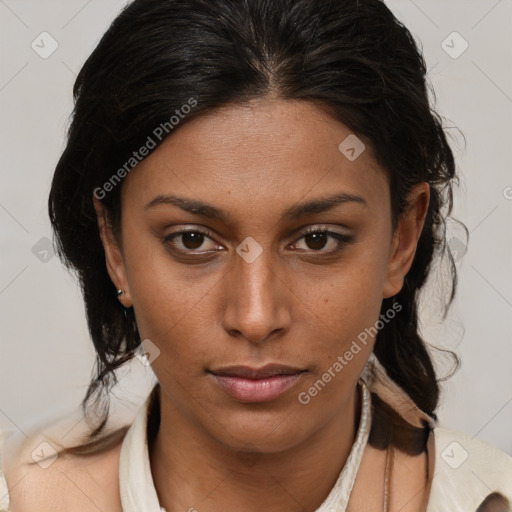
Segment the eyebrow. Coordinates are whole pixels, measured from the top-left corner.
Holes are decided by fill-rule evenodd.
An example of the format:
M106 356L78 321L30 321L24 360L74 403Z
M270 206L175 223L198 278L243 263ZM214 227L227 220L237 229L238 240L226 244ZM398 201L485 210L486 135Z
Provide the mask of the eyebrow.
M310 214L316 214L328 211L341 204L353 203L368 207L367 203L363 197L356 195L342 192L331 196L316 199L289 207L283 214L283 220L296 220ZM228 223L228 214L224 211L206 203L199 201L170 194L166 195L159 195L154 198L144 206L144 210L163 205L173 205L191 214L198 215Z

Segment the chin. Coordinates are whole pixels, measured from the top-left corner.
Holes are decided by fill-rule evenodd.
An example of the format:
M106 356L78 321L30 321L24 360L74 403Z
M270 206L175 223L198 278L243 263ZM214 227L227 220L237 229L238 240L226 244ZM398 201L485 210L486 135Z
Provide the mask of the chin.
M268 454L282 452L295 447L312 435L314 427L309 434L304 423L290 422L291 414L284 411L280 414L256 412L252 414L243 413L235 414L224 413L213 417L222 417L228 420L211 425L210 435L223 445L235 451L247 453L263 453Z

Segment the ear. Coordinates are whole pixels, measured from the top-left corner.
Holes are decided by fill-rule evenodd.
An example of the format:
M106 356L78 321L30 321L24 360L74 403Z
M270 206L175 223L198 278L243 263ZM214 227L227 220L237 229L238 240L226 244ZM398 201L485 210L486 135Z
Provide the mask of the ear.
M118 297L123 306L128 307L132 306L132 301L127 278L124 260L121 248L114 235L113 230L109 216L103 204L95 197L93 199L98 222L100 236L104 248L106 260L106 265L108 273L113 283L117 289L126 292Z
M403 286L405 277L413 262L418 242L424 223L428 209L430 198L430 188L427 182L416 184L411 190L408 197L408 204L399 218L398 225L391 244L390 258L388 264L386 277L383 290L383 298L391 297L399 293Z

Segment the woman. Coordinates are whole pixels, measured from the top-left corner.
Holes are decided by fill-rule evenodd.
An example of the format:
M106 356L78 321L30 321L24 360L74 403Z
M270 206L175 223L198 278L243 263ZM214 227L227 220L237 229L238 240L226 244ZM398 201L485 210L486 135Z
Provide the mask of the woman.
M80 72L75 85L75 109L66 148L55 170L48 208L62 259L80 278L91 336L97 353L97 373L83 402L84 412L95 424L79 446L66 446L59 436L22 440L12 437L4 444L5 509L22 512L36 510L187 511L444 511L509 510L512 499L512 459L502 452L470 436L436 427L439 386L429 353L418 331L418 297L432 266L445 254L453 273L452 302L456 281L455 267L445 240L445 222L451 211L455 163L438 115L429 107L425 64L410 33L379 0L335 1L135 0L118 16ZM152 366L158 382L132 424L108 431L108 394L116 380L114 371L136 355Z

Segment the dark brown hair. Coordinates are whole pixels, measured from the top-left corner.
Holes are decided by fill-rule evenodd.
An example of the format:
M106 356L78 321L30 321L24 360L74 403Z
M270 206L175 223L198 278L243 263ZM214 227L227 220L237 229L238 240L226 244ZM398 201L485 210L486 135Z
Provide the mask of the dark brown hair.
M457 280L455 263L446 241L446 220L452 210L452 187L457 175L454 160L441 119L430 104L425 61L411 34L381 0L134 0L118 15L82 68L74 86L75 105L66 146L56 168L49 198L49 213L59 254L64 263L76 273L84 296L89 330L97 353L96 374L81 405L85 414L96 421L86 444L70 451L84 454L103 445L99 435L104 431L109 411L109 391L117 381L115 371L132 358L141 341L132 308L125 311L116 298L116 290L107 273L92 195L111 179L162 124L168 127L167 137L193 119L217 108L271 95L280 99L312 101L345 125L369 146L389 178L393 228L406 206L407 195L413 185L426 181L430 186L430 203L411 269L399 294L382 302L381 314L389 309L394 299L404 308L379 331L374 352L389 374L424 411L434 416L439 397L439 385L429 353L418 329L418 296L435 262L447 257L452 284L445 315L454 297ZM377 425L395 425L400 433L400 419L374 399L376 422L369 442L384 446ZM100 197L108 212L115 232L119 234L121 183ZM197 104L171 128L168 119L192 99ZM420 430L413 446L424 446L425 432ZM398 446L401 435L385 437Z

